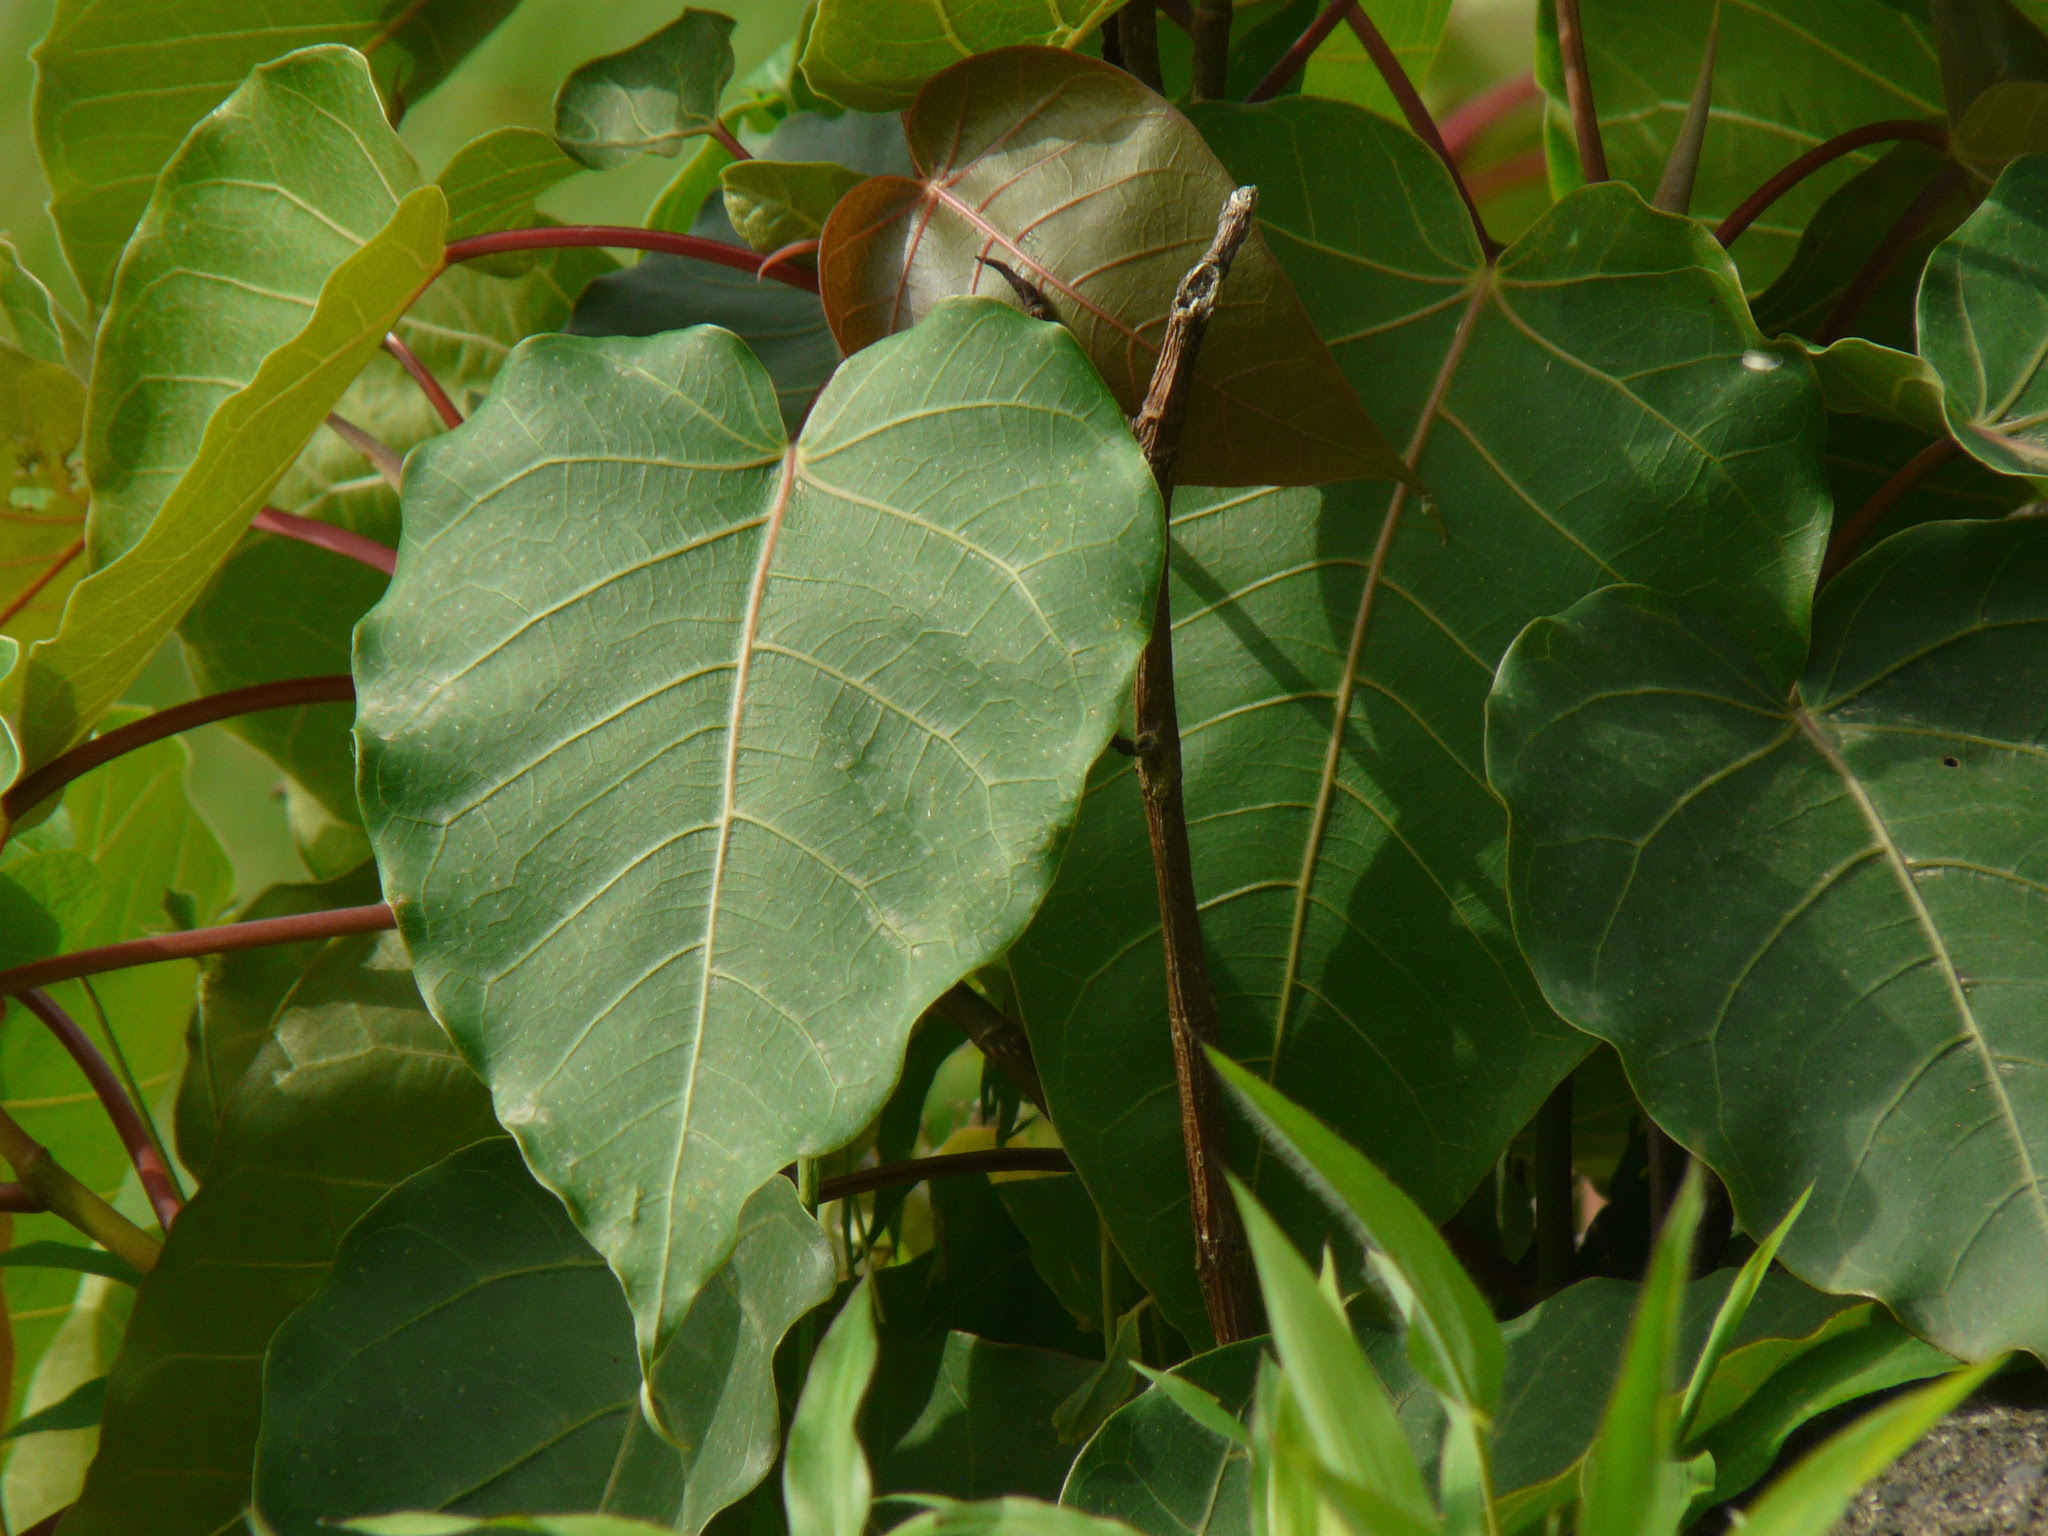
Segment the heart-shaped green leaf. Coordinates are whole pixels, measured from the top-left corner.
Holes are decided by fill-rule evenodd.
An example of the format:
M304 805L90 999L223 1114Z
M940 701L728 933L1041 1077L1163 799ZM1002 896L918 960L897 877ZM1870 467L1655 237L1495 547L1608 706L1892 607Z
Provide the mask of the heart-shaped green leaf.
M1146 631L1161 542L1157 490L1114 402L1070 336L998 304L964 299L840 368L795 445L787 443L768 376L733 335L706 327L637 341L547 337L524 344L469 424L416 450L405 483L405 539L393 588L357 631L362 794L381 868L432 1005L492 1087L502 1120L627 1286L646 1359L658 1354L728 1250L744 1200L789 1160L843 1145L886 1101L911 1025L939 992L1007 947L1043 894L1087 766L1106 743Z
M2044 377L2040 338L2048 319L2048 154L2017 160L2003 172L1986 201L1930 258L1919 296L1919 348L1946 384L1948 421L1957 441L1974 456L2006 474L2048 475L2048 377Z
M803 40L799 62L803 80L819 94L840 105L869 112L892 111L909 105L926 80L966 58L1014 44L1046 44L1061 49L1083 40L1116 6L1116 0L984 0L964 8L942 0L822 0Z
M2048 1348L2048 1302L2031 1279L2048 1261L2048 1084L2041 1078L2048 1047L2034 998L2048 965L2033 915L2041 877L2043 632L2048 629L2048 530L2033 520L1925 524L1896 535L1835 578L1822 596L1811 658L1788 699L1783 672L1760 666L1711 622L1641 588L1612 588L1526 630L1504 662L1488 708L1488 775L1511 809L1510 873L1517 932L1548 997L1569 1020L1614 1042L1648 1111L1724 1176L1745 1229L1766 1230L1811 1183L1812 1203L1785 1243L1783 1262L1819 1286L1878 1295L1936 1344L1969 1359L2011 1347Z
M734 1258L704 1295L660 1376L678 1390L669 1405L685 1417L685 1452L658 1439L642 1419L632 1320L614 1276L577 1233L557 1200L533 1181L509 1139L493 1137L456 1153L402 1183L351 1228L322 1287L279 1329L268 1354L255 1479L256 1510L277 1536L318 1536L338 1514L401 1507L487 1515L557 1505L644 1516L690 1534L767 1472L779 1433L769 1356L792 1321L831 1294L834 1267L826 1241L787 1180L770 1180L750 1203ZM443 1448L428 1459L407 1452L426 1439Z
M1936 48L1925 9L1852 0L1759 0L1724 7L1715 0L1668 0L1649 8L1628 0L1581 0L1582 25L1610 173L1651 196L1687 108L1711 20L1719 15L1713 110L1690 210L1701 219L1717 221L1797 155L1842 132L1882 119L1932 119L1944 114ZM1852 152L1789 190L1743 235L1736 248L1747 288L1760 291L1791 260L1801 232L1829 194L1886 152L1881 145ZM1552 174L1558 185L1576 186L1581 179L1556 46L1554 8L1537 6L1539 79L1551 103L1544 131Z
M1238 180L1260 184L1267 235L1373 415L1410 444L1429 501L1371 485L1177 496L1172 571L1189 835L1225 1049L1360 1147L1437 1221L1450 1217L1586 1044L1547 1009L1513 943L1500 879L1504 816L1483 782L1481 719L1492 668L1521 625L1623 575L1695 593L1789 667L1804 646L1804 611L1829 511L1816 460L1823 412L1801 355L1765 344L1750 324L1727 259L1697 224L1649 211L1627 187L1573 193L1489 267L1442 164L1412 135L1355 107L1303 97L1252 108L1204 105L1195 116ZM1116 757L1100 765L1054 892L1011 959L1022 1008L1062 1138L1134 1270L1190 1339L1207 1337L1194 1275L1153 883L1134 771ZM1315 1205L1270 1176L1248 1137L1236 1164L1299 1239L1322 1223ZM1345 176L1304 179L1300 166L1351 166Z
M410 159L384 120L365 62L351 49L308 48L260 69L229 103L197 129L162 175L149 211L125 255L97 340L84 452L96 499L87 544L94 571L76 587L58 634L31 650L5 684L28 768L43 763L81 737L121 694L188 608L315 429L440 262L446 205L438 188L418 188Z
M250 1495L264 1352L277 1326L317 1289L349 1225L391 1187L449 1152L495 1132L486 1094L421 1005L395 937L371 936L334 942L281 1007L272 1040L260 1051L225 1112L206 1183L180 1217L138 1297L135 1315L112 1374L100 1448L80 1501L65 1518L78 1533L214 1533L239 1522Z
M1040 290L1055 314L1074 332L1128 414L1144 399L1176 285L1206 250L1233 182L1186 119L1121 70L1055 48L1010 48L958 64L927 84L904 119L917 178L878 177L841 199L825 229L819 267L826 313L847 354L917 322L942 296L965 293L997 294L1014 303L1006 280L981 260L999 260ZM1364 413L1256 229L1236 258L1199 355L1179 450L1177 478L1191 484L1319 483L1365 475L1402 477L1398 457Z
M679 19L625 50L584 63L568 76L555 99L555 135L563 151L582 165L599 170L621 166L648 152L672 158L690 141L711 131L717 125L718 101L733 72L732 16L687 8Z
M157 5L153 0L62 0L36 52L35 130L37 147L52 190L51 214L80 285L95 309L106 302L124 246L144 214L158 173L179 151L190 130L233 93L251 71L301 46L329 42L359 49L393 104L417 102L514 8L515 0L323 0L318 6L281 12L264 0L218 0L202 8ZM250 212L222 227L247 231L264 228L264 216ZM245 242L259 264L280 254L270 242Z

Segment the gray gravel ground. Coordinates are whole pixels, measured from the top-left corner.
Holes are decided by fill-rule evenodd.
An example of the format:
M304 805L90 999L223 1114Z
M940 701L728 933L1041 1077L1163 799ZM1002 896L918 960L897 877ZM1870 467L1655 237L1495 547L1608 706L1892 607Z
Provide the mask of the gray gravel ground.
M2019 1533L2048 1533L2048 1408L1978 1400L1966 1405L1933 1431L1882 1479L1864 1490L1836 1530L1836 1536L2015 1536Z

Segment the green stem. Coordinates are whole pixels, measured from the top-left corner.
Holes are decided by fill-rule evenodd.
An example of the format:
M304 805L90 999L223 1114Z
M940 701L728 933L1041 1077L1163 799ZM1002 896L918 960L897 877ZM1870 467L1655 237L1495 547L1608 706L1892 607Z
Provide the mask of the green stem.
M1117 35L1124 69L1155 92L1164 93L1157 34L1158 20L1155 0L1129 0L1117 16Z
M47 1209L141 1272L153 1270L161 1254L161 1245L68 1172L6 1112L0 1109L0 1155L12 1166L22 1185L43 1202Z
M1570 1283L1573 1271L1575 1226L1573 1206L1574 1184L1572 1158L1573 1100L1572 1080L1568 1077L1551 1094L1535 1120L1533 1171L1537 1257L1537 1287L1540 1295L1550 1295Z

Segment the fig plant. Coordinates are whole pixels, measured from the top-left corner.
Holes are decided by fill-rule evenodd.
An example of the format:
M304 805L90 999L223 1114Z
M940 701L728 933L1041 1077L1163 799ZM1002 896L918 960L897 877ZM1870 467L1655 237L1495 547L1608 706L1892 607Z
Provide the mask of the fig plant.
M407 115L520 9L514 0L171 7L56 0L29 107L62 271L0 241L0 933L6 1530L97 1534L530 1529L1089 1534L1667 1532L1766 1479L1795 1429L1841 1403L1934 1376L1769 1485L1751 1523L1809 1532L2003 1360L2048 1357L2048 1050L2039 926L2048 556L2034 498L2048 460L2048 0L1758 0L1753 5L1371 0L817 0L766 43L763 17L691 8L624 48L557 34L553 124L487 122L429 178ZM187 772L193 731L232 732L285 807L258 823ZM1474 73L1475 36L1513 26L1531 73ZM620 188L667 158L651 205Z

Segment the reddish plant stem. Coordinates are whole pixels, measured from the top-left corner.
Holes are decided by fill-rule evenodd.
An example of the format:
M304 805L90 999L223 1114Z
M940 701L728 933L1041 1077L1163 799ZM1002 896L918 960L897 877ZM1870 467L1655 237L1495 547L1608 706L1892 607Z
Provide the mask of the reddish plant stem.
M842 1199L879 1188L922 1182L927 1179L1001 1172L1071 1173L1073 1164L1062 1149L1007 1147L913 1159L858 1171L818 1183L818 1202Z
M1159 56L1158 33L1158 8L1154 0L1129 0L1117 16L1117 33L1122 67L1135 78L1155 92L1163 94L1164 89Z
M99 1100L129 1156L161 1229L167 1234L184 1206L162 1157L137 1107L107 1062L68 1013L38 987L18 993L18 1000L49 1029L78 1065Z
M421 391L447 428L452 429L463 424L464 418L439 382L404 341L394 332L387 332L382 346L400 365Z
M1468 183L1475 198L1481 200L1540 178L1545 174L1547 167L1545 152L1539 148L1473 172Z
M717 142L737 161L745 161L755 157L745 148L733 133L723 122L715 119L708 133Z
M1589 184L1610 180L1587 61L1579 0L1556 0L1555 7L1558 40L1566 88L1567 102L1573 122L1576 145L1584 181Z
M320 548L356 561L389 576L395 571L396 550L353 531L265 506L252 520L253 528Z
M784 262L807 256L815 257L821 246L819 239L812 238L789 243L769 253L763 258L757 279L774 275L773 269Z
M1534 74L1530 72L1495 86L1461 103L1443 118L1440 129L1447 152L1459 160L1484 132L1516 109L1539 98L1540 92Z
M1270 99L1304 68L1309 58L1335 28L1344 21L1350 0L1333 0L1245 97L1247 104Z
M85 550L85 540L81 537L61 552L53 562L34 578L26 588L0 610L0 625L4 625L16 617Z
M366 459L394 492L399 490L402 476L403 460L401 455L363 428L331 411L325 419L325 424Z
M1900 467L1831 537L1820 569L1818 584L1824 586L1851 560L1871 529L1928 475L1962 451L1954 439L1945 437L1935 440Z
M1227 94L1227 75L1233 17L1233 0L1193 0L1190 34L1192 43L1192 94L1195 100L1223 100Z
M992 1064L1010 1078L1024 1098L1044 1114L1046 1107L1044 1093L1029 1040L1022 1026L965 983L954 985L931 1006L928 1013L958 1028Z
M22 1184L13 1182L0 1182L0 1211L16 1214L28 1214L45 1212L48 1208L42 1200Z
M1816 339L1823 347L1844 336L1873 293L1891 273L1906 250L1959 185L1964 174L1962 167L1951 162L1936 174L1885 235L1820 328Z
M1937 125L1913 120L1886 120L1867 124L1833 137L1796 158L1767 180L1724 218L1716 230L1716 238L1724 248L1730 246L1755 220L1790 189L1834 160L1874 143L1915 139L1945 152L1948 146L1947 132Z
M1208 1319L1218 1345L1234 1342L1259 1332L1259 1299L1251 1277L1248 1243L1226 1180L1221 1089L1204 1050L1218 1039L1215 997L1208 973L1187 827L1175 683L1169 561L1160 574L1150 638L1142 656L1133 693L1136 758L1160 913L1170 1035L1174 1055L1198 1274ZM1251 228L1256 190L1240 186L1226 202L1211 248L1176 290L1145 401L1131 425L1155 478L1165 509L1171 506L1177 450L1197 355L1231 262Z
M1373 61L1412 131L1441 158L1466 206L1475 231L1489 260L1503 248L1487 231L1475 201L1434 120L1378 26L1356 0L1346 0L1345 19Z
M392 930L397 925L390 906L382 903L170 933L61 955L0 971L0 995L14 995L30 988L131 967L259 948Z
M451 242L444 252L444 267L483 256L519 251L585 247L634 249L690 257L761 276L764 259L752 251L705 237L623 226L566 225L490 232ZM798 267L785 266L768 274L787 285L815 293L819 291L817 274Z
M264 710L321 703L354 701L354 682L348 674L292 679L255 685L181 703L88 740L21 779L0 798L0 843L4 843L4 833L26 812L85 773L131 751L204 724Z
M1155 0L1157 13L1164 16L1185 33L1193 33L1193 12L1188 0Z

